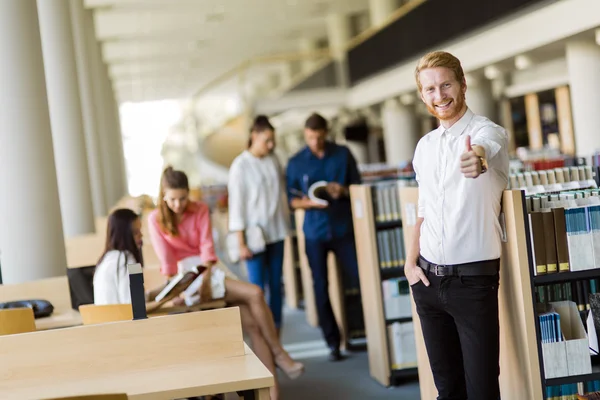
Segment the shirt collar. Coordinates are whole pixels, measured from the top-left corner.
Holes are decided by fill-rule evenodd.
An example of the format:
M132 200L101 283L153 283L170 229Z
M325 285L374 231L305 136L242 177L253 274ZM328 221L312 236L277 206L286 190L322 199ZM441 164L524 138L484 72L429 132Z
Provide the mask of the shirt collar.
M438 128L439 135L441 136L444 131L446 131L453 136L457 137L461 136L473 118L474 114L468 107L465 113L455 124L453 124L451 128L445 129L441 124Z
M325 142L324 153L324 157L322 158L325 158L332 154L333 148L333 142L332 142L328 140ZM304 147L305 156L309 159L318 159L318 157L314 154L312 152L308 146Z

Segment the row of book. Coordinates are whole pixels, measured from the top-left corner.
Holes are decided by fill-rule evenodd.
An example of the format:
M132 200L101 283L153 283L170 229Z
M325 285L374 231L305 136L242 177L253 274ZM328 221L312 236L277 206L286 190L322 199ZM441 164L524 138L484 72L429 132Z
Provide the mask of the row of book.
M589 269L600 268L600 190L596 189L562 192L557 194L549 194L529 196L526 199L530 228L532 251L534 262L534 275L540 275L550 273L585 270Z
M541 337L542 343L552 343L564 341L564 337L561 329L560 320L560 314L558 313L550 306L548 310L544 312L538 314L538 318L540 327Z
M589 397L579 397L578 395L583 396L587 394L594 393L600 389L600 381L590 381L578 383L566 384L558 386L550 386L546 387L545 400L574 400L585 399Z
M524 189L528 195L542 193L597 187L597 182L595 178L596 169L591 166L573 166L537 171L529 171L514 173L509 176L509 189Z
M579 311L582 312L590 309L590 295L595 294L600 292L600 279L594 279L582 280L546 285L541 285L536 287L536 299L538 303L546 304L550 302L567 300L575 302Z
M399 186L397 181L387 181L383 182L378 182L377 184L373 184L371 189L372 191L373 206L376 222L396 221L401 219L401 211L398 190Z
M395 228L376 231L377 247L379 258L379 267L382 269L404 266L405 256L404 238L402 226Z
M391 367L392 370L413 367L417 367L417 359L415 339L414 328L413 322L396 322L387 326L389 346L389 352Z
M407 318L412 316L411 310L409 285L407 279L403 277L382 280L382 293L384 309L384 315L386 320L390 320L402 318Z

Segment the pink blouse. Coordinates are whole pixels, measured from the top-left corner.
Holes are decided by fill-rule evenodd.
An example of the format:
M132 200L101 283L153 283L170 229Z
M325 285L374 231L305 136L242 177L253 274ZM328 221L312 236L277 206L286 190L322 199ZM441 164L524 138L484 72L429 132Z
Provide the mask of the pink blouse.
M148 218L150 238L155 251L161 263L161 273L164 275L175 275L178 271L177 262L189 256L200 256L203 262L217 261L213 241L209 207L205 204L201 202L191 202L188 206L178 225L178 236L173 236L163 231L159 225L158 216L158 209L151 212Z

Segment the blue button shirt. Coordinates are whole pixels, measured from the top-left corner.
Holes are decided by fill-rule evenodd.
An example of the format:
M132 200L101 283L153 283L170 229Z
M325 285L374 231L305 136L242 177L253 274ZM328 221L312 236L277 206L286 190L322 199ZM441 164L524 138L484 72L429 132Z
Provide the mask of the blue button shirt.
M301 150L288 161L287 170L287 185L288 199L299 198L299 192L307 194L310 186L314 183L320 181L336 182L342 185L347 186L360 183L361 179L355 160L348 148L331 142L326 142L323 158L318 158L307 146ZM344 197L337 200L330 201L329 206L323 209L306 209L303 229L306 239L326 241L343 237L353 232L353 227L350 198Z

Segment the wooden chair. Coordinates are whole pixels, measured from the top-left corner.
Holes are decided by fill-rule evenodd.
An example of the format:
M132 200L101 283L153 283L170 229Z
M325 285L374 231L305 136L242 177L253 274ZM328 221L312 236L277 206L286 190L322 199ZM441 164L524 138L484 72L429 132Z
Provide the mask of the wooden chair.
M102 394L100 395L84 395L80 396L66 397L46 399L41 400L128 400L127 394Z
M82 319L84 325L98 324L119 321L133 320L132 306L129 304L91 305L81 305L79 309Z
M33 310L30 308L16 308L12 309L4 309L0 310L0 335L7 335L31 332L37 331L36 330L35 320Z

